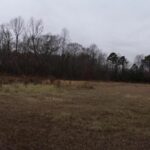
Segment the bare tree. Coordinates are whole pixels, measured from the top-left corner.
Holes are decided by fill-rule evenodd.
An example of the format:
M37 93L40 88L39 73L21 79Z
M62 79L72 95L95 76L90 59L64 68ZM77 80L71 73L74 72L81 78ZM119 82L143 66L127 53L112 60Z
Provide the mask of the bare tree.
M42 45L41 48L41 53L43 53L47 55L49 55L56 54L60 48L61 46L61 41L60 36L48 34L47 34L41 37L41 39L42 43L40 44Z
M69 55L75 56L82 52L83 47L81 47L83 46L77 43L69 43L68 45L67 43L66 52L66 53L71 54Z
M24 20L20 17L16 18L14 18L14 19L10 21L10 25L15 36L15 48L18 53L18 48L19 38L24 28Z
M0 26L0 34L1 36L0 37L1 49L7 51L11 51L11 44L12 36L7 24L4 24Z
M31 18L29 24L28 33L29 31L29 36L31 40L32 48L35 54L39 53L38 52L39 43L41 34L42 34L44 28L42 20L36 20L33 18Z
M67 44L68 44L70 39L69 35L69 31L65 28L62 29L61 38L61 53L64 54L66 50L67 46Z
M89 57L90 55L93 60L98 56L98 54L100 51L97 45L95 44L91 44L89 48L87 50L88 55L89 53Z
M144 55L137 55L135 58L134 62L139 68L141 66L142 62L143 59L144 61Z

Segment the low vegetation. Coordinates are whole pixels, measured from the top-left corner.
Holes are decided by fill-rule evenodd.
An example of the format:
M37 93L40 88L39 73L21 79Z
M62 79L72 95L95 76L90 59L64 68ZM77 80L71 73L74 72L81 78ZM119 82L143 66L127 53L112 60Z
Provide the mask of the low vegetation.
M97 82L73 81L55 81L51 84L49 80L38 83L25 83L18 81L13 82L10 84L6 83L1 84L0 89L0 149L7 150L50 150L83 150L81 149L90 150L145 150L149 150L150 144L150 85L137 84L117 83L110 82L106 83L101 82L95 83Z

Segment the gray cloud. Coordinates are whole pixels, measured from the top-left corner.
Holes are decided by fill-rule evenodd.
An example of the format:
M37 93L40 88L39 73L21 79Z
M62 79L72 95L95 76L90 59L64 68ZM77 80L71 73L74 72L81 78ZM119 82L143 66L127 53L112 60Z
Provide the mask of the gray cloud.
M150 0L133 0L135 1L127 0L0 0L1 3L0 8L0 22L6 22L12 18L18 16L23 16L27 20L32 16L38 18L42 18L46 26L46 30L47 30L53 33L60 33L61 29L65 26L70 31L70 35L73 41L79 42L86 46L90 45L92 43L96 43L99 47L107 52L115 51L122 54L126 55L131 61L136 54L148 54L150 51L150 46L149 42L150 36L150 10L149 8L150 4Z

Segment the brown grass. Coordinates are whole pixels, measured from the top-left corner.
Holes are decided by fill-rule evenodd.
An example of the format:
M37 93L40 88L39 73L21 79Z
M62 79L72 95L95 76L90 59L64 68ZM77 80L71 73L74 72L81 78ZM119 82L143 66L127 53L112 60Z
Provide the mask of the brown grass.
M18 82L10 84L4 84L0 86L0 149L5 150L121 150L150 150L150 85L118 83L88 82L62 81L54 81L50 83L46 81L41 84L29 84L25 85Z

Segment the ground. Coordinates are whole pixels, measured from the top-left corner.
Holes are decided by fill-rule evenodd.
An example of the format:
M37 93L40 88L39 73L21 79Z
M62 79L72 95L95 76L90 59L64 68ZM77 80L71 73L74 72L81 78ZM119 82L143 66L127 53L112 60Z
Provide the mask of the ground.
M0 90L0 149L3 150L150 150L150 85L125 83L99 82L87 82L59 81L53 84L48 83L38 84L32 84L14 83L1 85Z

